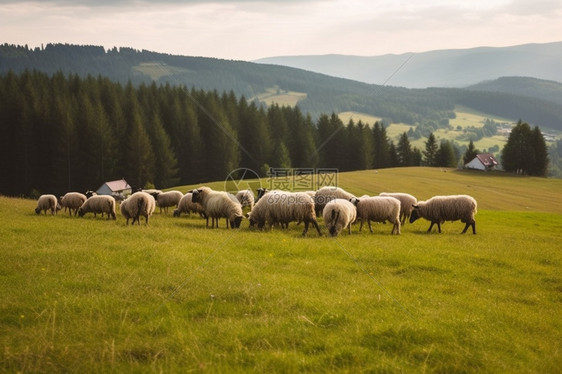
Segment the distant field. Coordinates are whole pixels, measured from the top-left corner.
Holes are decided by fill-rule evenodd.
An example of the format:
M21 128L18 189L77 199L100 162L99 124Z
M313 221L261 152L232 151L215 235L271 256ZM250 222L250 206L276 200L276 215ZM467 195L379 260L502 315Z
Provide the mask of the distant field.
M155 62L148 63L142 63L132 68L133 69L149 76L154 80L158 80L162 77L175 74L180 73L190 72L190 70L182 68L171 66L163 63Z
M307 94L298 92L281 90L277 87L273 87L268 89L265 93L260 94L254 97L268 105L277 104L280 106L293 106L297 105L299 101L305 99L307 96ZM255 98L251 98L251 100Z
M34 214L35 201L0 196L0 372L44 372L246 372L321 373L330 372L559 373L562 322L560 315L562 300L562 200L562 180L427 168L405 168L341 173L336 183L357 195L384 191L405 191L424 199L436 194L469 193L478 199L477 234L459 235L464 224L445 222L442 234L427 234L427 221L404 225L401 236L390 236L391 225L375 224L373 234L354 225L352 234L331 238L312 233L301 239L302 225L291 224L289 230L253 231L244 221L241 230L225 230L223 220L219 229L205 229L203 218L154 214L149 226L127 226L119 213L116 221L90 215L80 218L61 213L54 217ZM205 184L222 190L224 181Z

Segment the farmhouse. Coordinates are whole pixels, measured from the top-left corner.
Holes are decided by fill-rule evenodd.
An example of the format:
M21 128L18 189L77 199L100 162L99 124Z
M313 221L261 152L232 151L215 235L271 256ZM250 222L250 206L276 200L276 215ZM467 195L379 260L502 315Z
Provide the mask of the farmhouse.
M117 199L120 200L124 198L124 196L130 194L132 191L132 187L127 183L125 179L119 179L121 180L110 181L103 184L96 192L99 195L111 195Z
M498 165L498 162L492 153L480 153L472 160L466 164L465 163L465 168L486 171L492 170L494 167Z

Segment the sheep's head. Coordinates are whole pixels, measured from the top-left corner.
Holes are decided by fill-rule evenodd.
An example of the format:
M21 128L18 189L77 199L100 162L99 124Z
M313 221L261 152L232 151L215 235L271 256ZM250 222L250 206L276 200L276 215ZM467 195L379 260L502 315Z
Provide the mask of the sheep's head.
M357 206L360 201L358 198L354 197L348 200L354 205Z
M78 213L79 217L83 217L85 214L85 212L83 208L81 206L78 211Z
M241 215L237 215L232 219L230 221L231 228L240 228L241 220L242 222L243 216Z
M267 191L267 190L268 189L264 188L261 187L257 189L257 199L255 200L259 200Z
M409 222L412 223L416 221L417 219L421 218L421 216L419 212L419 205L415 204L412 204L413 209L414 208L411 214Z
M35 212L36 214L40 214L41 210L38 206L35 210Z
M194 189L192 192L192 202L195 203L200 203L201 198L200 193L202 192L201 189Z

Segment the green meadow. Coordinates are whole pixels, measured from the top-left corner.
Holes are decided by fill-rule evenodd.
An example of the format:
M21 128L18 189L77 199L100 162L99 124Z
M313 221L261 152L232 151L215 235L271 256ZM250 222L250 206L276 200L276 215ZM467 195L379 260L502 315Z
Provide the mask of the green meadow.
M0 372L60 372L101 373L122 372L268 372L281 373L312 372L422 372L557 373L562 359L562 246L562 180L455 171L450 169L403 168L338 174L337 184L358 195L392 191L410 192L422 200L438 194L469 193L478 200L477 235L459 235L465 224L450 221L442 225L443 233L425 233L430 223L422 220L403 226L401 236L390 236L391 225L376 224L372 234L353 225L352 235L319 238L313 229L305 239L300 236L303 227L292 223L289 230L253 231L244 221L240 230L215 229L205 229L204 220L193 215L176 218L155 212L148 226L127 226L119 213L116 221L90 215L80 219L61 212L56 216L34 214L35 200L0 197ZM207 184L221 190L225 182Z

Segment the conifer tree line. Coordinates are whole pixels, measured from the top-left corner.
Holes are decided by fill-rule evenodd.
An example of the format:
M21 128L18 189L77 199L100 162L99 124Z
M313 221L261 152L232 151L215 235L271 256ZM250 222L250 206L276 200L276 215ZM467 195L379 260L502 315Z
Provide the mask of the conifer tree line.
M322 114L316 122L297 108L273 105L266 108L232 93L189 89L184 86L145 84L137 85L117 83L102 77L81 77L59 73L48 75L34 71L26 71L20 74L8 73L0 76L0 193L8 195L29 195L33 193L58 193L96 189L106 181L124 178L134 187L154 186L160 188L224 179L232 171L238 168L250 168L264 177L269 168L336 168L341 171L416 165L456 166L459 152L449 141L427 146L424 152L412 147L405 132L396 144L387 137L385 126L378 122L372 126L351 120L345 125L336 114Z

